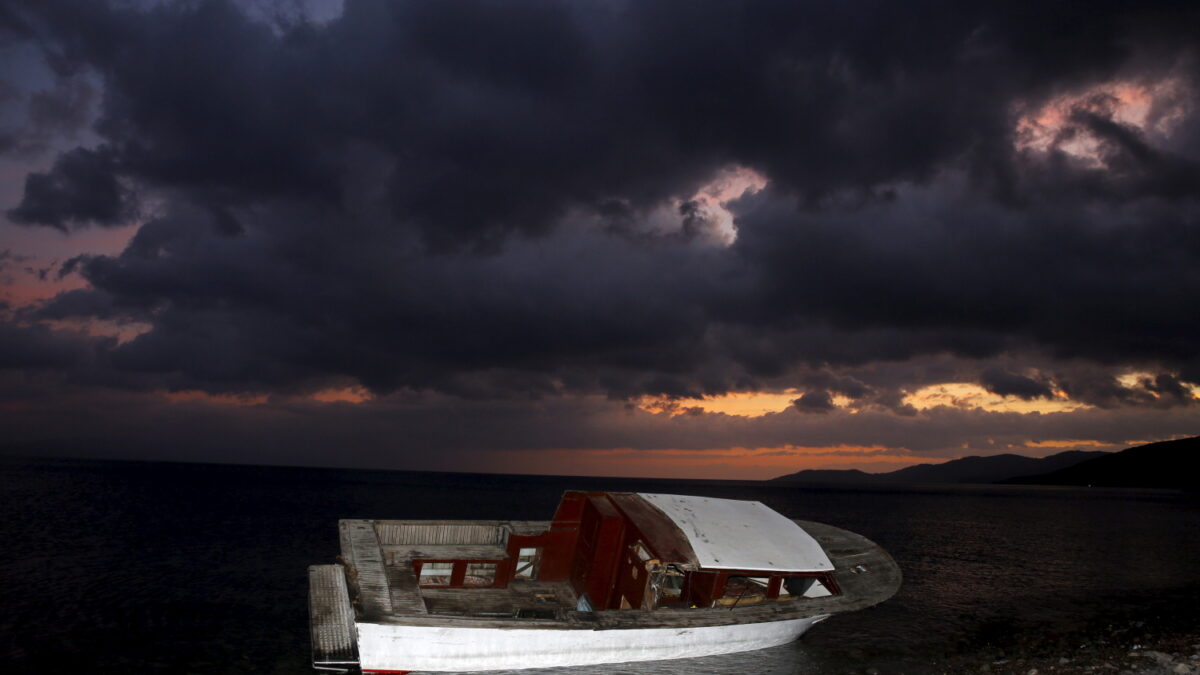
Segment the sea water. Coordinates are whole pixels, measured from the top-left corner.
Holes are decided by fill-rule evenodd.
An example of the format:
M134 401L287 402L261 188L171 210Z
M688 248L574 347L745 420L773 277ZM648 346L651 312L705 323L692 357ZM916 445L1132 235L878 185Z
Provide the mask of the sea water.
M1101 625L1114 616L1193 625L1200 613L1200 496L1180 492L995 486L941 486L867 489L802 487L769 483L426 473L120 462L0 459L0 673L309 673L306 566L335 561L338 518L549 520L565 489L660 492L759 500L789 517L826 522L867 536L889 550L902 568L905 583L896 598L874 608L831 618L794 643L756 652L699 659L537 672L664 674L880 672L941 672L978 650L1020 646Z

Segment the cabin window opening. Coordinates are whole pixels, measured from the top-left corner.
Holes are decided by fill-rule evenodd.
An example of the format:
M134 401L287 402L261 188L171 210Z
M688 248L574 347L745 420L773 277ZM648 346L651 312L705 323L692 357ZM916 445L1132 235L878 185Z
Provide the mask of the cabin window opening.
M823 581L819 579L814 579L812 585L807 589L802 597L811 598L827 597L833 594Z
M576 610L580 612L593 612L594 608L589 598L586 593L584 593L579 595L576 606Z
M497 567L497 563L467 563L466 574L463 581L464 586L486 587L494 585Z
M542 548L532 547L523 547L519 549L517 563L514 577L522 579L536 579L537 577L542 552Z
M669 602L681 600L684 575L677 571L668 568L665 570L652 572L651 583L656 590L658 602Z
M420 567L419 582L421 586L449 586L451 582L454 566L454 562L423 562Z
M805 592L816 582L816 578L794 577L789 577L784 579L780 589L780 597L782 600L785 596L791 598L804 596Z
M735 607L760 603L766 598L769 581L769 577L729 576L722 597L716 601L716 606L727 607Z

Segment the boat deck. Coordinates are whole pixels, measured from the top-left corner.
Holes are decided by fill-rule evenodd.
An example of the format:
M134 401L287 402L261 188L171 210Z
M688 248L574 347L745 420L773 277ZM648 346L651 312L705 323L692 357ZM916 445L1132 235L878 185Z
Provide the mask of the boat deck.
M512 626L514 621L533 626L597 629L639 627L720 625L753 621L772 621L857 610L883 601L895 593L901 582L900 570L888 554L870 540L840 528L814 522L796 521L820 543L834 565L834 575L842 594L791 602L772 602L733 608L661 609L653 612L612 610L596 612L576 612L577 598L568 583L513 580L507 588L420 588L411 562L415 559L457 558L462 554L480 558L502 559L506 555L497 531L536 532L549 526L549 522L463 522L342 520L340 524L343 558L351 597L357 597L358 621L428 625Z
M510 583L507 588L421 589L429 615L449 616L504 617L531 619L558 619L562 610L575 610L577 598L567 582L554 583L516 580Z
M557 620L566 611L575 609L577 598L569 583L514 580L505 588L421 588L413 566L413 560L465 559L498 560L508 556L503 544L504 531L535 532L549 523L400 521L344 520L339 523L342 553L351 587L358 600L358 609L363 619L412 618L428 616L494 619Z

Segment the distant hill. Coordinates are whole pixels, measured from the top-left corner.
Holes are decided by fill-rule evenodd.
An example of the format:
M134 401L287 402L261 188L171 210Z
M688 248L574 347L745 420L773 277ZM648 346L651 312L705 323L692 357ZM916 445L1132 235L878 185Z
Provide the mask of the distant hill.
M887 474L877 474L867 473L860 470L804 470L799 472L777 477L769 480L777 482L798 482L811 483L848 484L875 483L883 482L881 477Z
M1034 458L1011 454L966 457L939 464L925 464L908 467L891 472L872 474L856 470L806 470L771 479L776 482L841 484L917 484L944 483L992 483L1053 472L1110 454L1102 451L1068 451L1042 458Z
M1191 462L1200 457L1200 436L1128 448L1116 453L1111 453L1047 473L1017 477L1004 481L1009 483L1052 485L1089 485L1099 487L1124 487L1200 489L1200 480L1194 471L1187 468Z
M927 464L911 466L886 474L889 482L904 483L993 483L1018 477L1040 474L1058 470L1109 454L1101 451L1068 451L1041 458L1034 458L1013 454L1003 454L991 456L970 456L940 464Z

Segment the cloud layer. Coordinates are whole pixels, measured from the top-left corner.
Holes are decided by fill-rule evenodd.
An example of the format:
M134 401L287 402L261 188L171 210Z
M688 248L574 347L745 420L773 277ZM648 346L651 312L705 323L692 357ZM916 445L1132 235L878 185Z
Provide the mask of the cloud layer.
M1176 5L1056 5L1018 14L1003 3L948 10L940 3L822 5L799 3L439 3L354 0L321 19L221 1L140 3L49 0L33 5L0 2L2 44L27 58L4 86L0 151L13 176L2 273L13 277L25 232L136 227L123 252L57 259L48 282L78 282L45 302L9 304L2 317L0 365L18 378L33 378L75 404L185 391L294 400L328 389L361 386L379 403L410 395L463 420L505 409L509 424L493 430L496 447L540 448L533 421L510 410L559 405L571 424L644 395L688 400L734 392L796 390L781 433L716 414L723 447L858 444L928 452L919 423L946 431L910 398L921 386L973 382L994 395L1027 402L1070 400L1121 421L1126 411L1173 416L1160 435L1186 433L1199 382L1200 213L1199 14ZM637 438L557 442L556 447L690 447L682 420L663 414ZM829 439L817 427L848 414L878 416L876 438ZM1044 424L1028 415L997 422L1032 440ZM961 434L936 449L944 454L976 442L964 417ZM1141 421L1104 438L1116 443L1150 434ZM907 430L909 441L881 431L888 420Z

